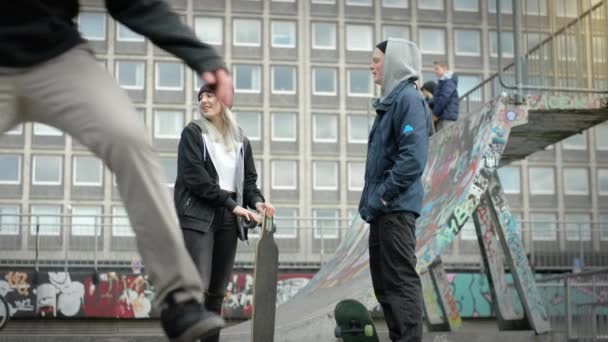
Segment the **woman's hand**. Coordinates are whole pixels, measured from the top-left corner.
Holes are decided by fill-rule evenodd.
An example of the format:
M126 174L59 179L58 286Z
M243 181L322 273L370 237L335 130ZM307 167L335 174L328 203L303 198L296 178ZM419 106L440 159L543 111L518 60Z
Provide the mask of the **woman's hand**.
M238 206L234 208L232 212L236 215L248 221L252 221L259 222L259 216L254 213L248 210L247 210L240 206Z
M273 205L269 203L265 203L259 202L256 204L256 208L257 210L260 214L261 216L264 212L265 209L266 211L266 215L270 217L274 216L274 215L276 211Z

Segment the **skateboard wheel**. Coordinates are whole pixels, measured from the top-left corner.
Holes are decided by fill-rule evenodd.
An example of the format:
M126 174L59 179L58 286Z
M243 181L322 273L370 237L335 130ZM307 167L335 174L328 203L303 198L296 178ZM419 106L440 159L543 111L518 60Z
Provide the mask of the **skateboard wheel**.
M335 329L334 333L336 338L341 338L342 336L342 330L340 326L336 326Z
M364 333L366 337L370 337L374 335L374 330L373 326L368 324L369 325L365 325L364 329Z

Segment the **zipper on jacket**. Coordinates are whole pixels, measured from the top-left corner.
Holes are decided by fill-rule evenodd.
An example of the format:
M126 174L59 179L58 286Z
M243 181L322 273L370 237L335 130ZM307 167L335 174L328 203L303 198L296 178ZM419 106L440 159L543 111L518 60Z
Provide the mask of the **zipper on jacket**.
M188 197L185 205L185 209L183 210L187 210L189 207L190 201L191 203L191 199L192 198Z

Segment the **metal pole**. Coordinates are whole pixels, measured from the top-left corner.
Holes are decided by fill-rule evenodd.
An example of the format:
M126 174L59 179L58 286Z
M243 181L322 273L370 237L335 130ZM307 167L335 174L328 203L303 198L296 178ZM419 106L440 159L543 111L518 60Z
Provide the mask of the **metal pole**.
M39 270L39 246L40 242L39 237L39 231L40 227L39 220L39 216L36 216L36 236L35 255L35 271L38 272Z
M513 0L513 21L514 35L513 33L514 50L515 84L517 89L514 95L515 103L521 103L523 95L522 90L522 70L521 66L522 60L520 45L520 39L522 35L521 26L521 12L519 0Z
M566 309L567 331L567 337L569 340L572 336L572 315L570 297L571 297L570 290L570 278L566 278L565 281L565 295Z
M73 207L69 206L68 207L69 216L64 219L69 220L69 231L66 231L66 229L62 229L62 232L64 235L63 239L64 243L64 271L67 275L68 270L69 246L69 234L72 234L73 230L73 217L72 212L73 214L72 208ZM63 219L60 220L63 221Z
M94 268L96 272L98 269L98 256L97 258L98 250L98 233L99 235L98 223L99 217L95 215L94 222Z
M583 271L585 267L584 259L583 242L582 230L581 223L578 224L579 236L579 253L580 265L581 271Z

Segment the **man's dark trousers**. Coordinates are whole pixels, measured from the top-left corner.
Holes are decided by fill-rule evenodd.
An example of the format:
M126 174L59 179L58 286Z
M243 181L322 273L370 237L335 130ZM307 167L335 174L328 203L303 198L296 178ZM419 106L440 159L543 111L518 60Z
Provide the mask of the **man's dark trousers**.
M416 244L415 227L416 216L409 212L397 212L379 216L370 223L369 249L371 274L375 294L382 307L387 325L390 332L390 339L394 342L419 342L422 338L422 295L420 279L416 270L416 263L415 248Z

